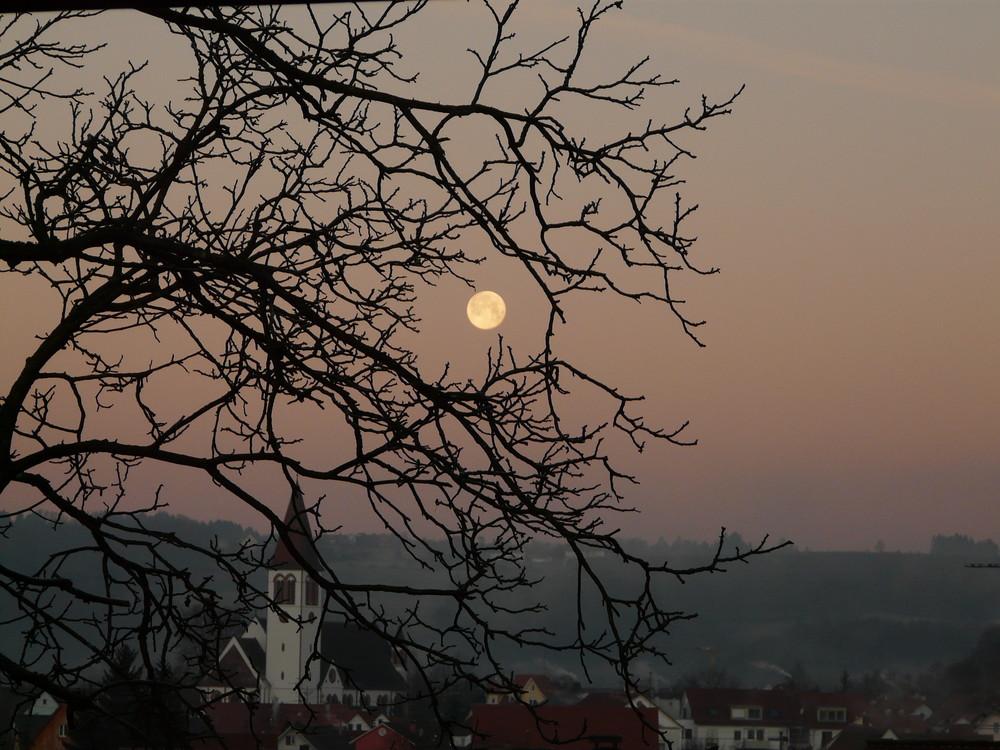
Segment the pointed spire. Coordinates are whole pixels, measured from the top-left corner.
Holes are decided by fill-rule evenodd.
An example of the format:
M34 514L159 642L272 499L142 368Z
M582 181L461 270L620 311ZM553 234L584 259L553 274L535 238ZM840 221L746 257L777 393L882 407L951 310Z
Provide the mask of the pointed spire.
M322 567L319 555L315 546L301 491L297 485L293 490L284 519L284 524L287 529L290 544L286 544L285 540L279 536L276 549L267 565L269 569L288 568L302 568L301 564L293 553L293 549L309 566L318 569Z

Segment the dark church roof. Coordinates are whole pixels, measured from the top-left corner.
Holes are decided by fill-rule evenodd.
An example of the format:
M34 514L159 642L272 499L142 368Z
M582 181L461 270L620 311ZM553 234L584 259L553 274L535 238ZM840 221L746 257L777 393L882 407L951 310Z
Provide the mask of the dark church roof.
M406 681L393 664L394 654L391 645L377 634L347 622L325 622L322 627L320 654L324 662L331 663L338 668L346 687L369 691L384 690L405 691Z
M248 636L235 639L239 647L228 648L224 652L217 665L201 682L202 686L226 685L232 688L251 690L258 687L258 676L265 672L266 657L263 646L255 639Z
M250 660L250 665L259 675L265 672L266 656L265 651L261 644L254 638L250 637L240 637L238 641L243 651Z
M287 539L279 535L275 551L267 565L269 569L280 569L284 568L301 569L302 565L294 555L293 550L298 553L298 557L313 569L322 569L319 555L315 547L311 530L301 491L296 487L292 493L283 523L287 531Z

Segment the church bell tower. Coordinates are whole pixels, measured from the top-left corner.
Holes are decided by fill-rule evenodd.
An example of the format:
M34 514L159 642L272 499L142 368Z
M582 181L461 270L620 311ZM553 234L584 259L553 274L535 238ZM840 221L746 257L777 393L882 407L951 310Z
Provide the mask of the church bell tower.
M266 701L286 703L315 703L321 700L318 691L320 662L312 658L319 645L318 639L323 607L316 582L307 574L305 567L320 569L321 563L314 542L301 491L296 487L292 494L284 519L286 536L279 536L275 551L267 565L269 594L272 604L267 613L266 676L270 689Z

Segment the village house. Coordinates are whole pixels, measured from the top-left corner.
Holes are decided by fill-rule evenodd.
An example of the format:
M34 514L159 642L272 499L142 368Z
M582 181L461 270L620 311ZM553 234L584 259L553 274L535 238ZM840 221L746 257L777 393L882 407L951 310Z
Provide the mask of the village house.
M678 721L684 729L681 750L819 750L829 744L842 729L860 718L867 704L865 697L844 692L800 691L788 688L769 689L688 689L681 699Z
M764 750L784 750L788 744L788 728L795 716L787 694L781 691L726 689L689 689L682 696L680 722L685 729L681 750L699 750L713 748L717 750L735 750L740 747Z
M558 688L550 678L545 675L535 674L514 674L512 680L517 687L516 692L498 686L486 691L486 703L491 705L522 702L531 705L541 705L545 703L557 692Z
M409 729L394 722L378 725L350 740L354 750L416 750L416 739Z
M943 704L935 708L927 720L937 734L947 734L954 738L959 738L971 741L985 741L1000 742L1000 696L968 695L959 694L950 697Z
M799 713L798 721L789 727L789 743L791 748L810 748L817 750L827 747L844 728L858 722L864 722L870 698L865 695L846 692L804 691L797 694Z
M1000 742L1000 710L994 709L994 710L981 716L975 725L974 734L982 738L987 739L993 742Z
M68 737L68 721L66 705L58 702L48 693L42 692L25 711L18 716L15 725L13 748L17 750L63 750L65 741Z

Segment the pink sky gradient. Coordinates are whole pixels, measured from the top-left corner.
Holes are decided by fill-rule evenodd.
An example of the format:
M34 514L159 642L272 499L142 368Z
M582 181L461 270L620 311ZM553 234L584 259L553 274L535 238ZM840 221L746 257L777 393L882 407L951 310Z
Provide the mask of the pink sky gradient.
M626 461L643 483L631 495L641 513L618 519L625 535L711 537L722 524L749 536L767 533L815 549L866 549L882 539L888 549L926 550L934 533L996 534L1000 481L1000 293L1000 154L995 135L1000 116L1000 58L990 52L1000 8L988 3L656 3L629 2L594 45L597 66L619 66L634 50L650 50L652 67L682 81L655 102L676 112L701 90L718 99L745 82L747 88L732 117L715 125L694 147L699 159L684 166L688 199L702 204L694 224L701 264L721 266L722 273L684 287L689 306L710 322L700 331L706 350L685 341L671 320L654 320L639 306L589 306L572 312L563 345L648 398L649 412L671 426L690 419L696 448L655 447ZM487 281L507 298L509 319L498 331L515 342L532 329L535 307L518 297L518 281ZM429 338L461 307L464 290L456 290L448 311L427 315ZM451 344L451 359L496 340L472 334ZM541 27L565 9L551 2L530 5L533 21Z
M687 230L698 235L697 257L701 265L722 267L719 276L691 280L682 291L694 316L707 318L701 350L658 310L615 302L571 308L559 346L632 392L646 393L650 418L672 427L690 419L695 448L652 446L640 456L623 449L622 462L642 482L629 496L640 512L616 519L625 536L712 538L722 524L748 537L770 534L810 549L870 549L881 539L888 550L926 550L934 533L1000 537L1000 146L1000 56L995 53L1000 6L994 2L677 2L638 0L603 26L592 46L594 68L618 67L647 50L654 68L682 83L657 94L651 105L667 120L695 103L701 91L719 100L746 83L734 113L691 144L699 158L682 166L686 199L702 205ZM524 351L539 344L542 304L510 265L491 261L480 267L477 285L504 295L508 319L495 331L476 331L463 316L470 291L459 283L428 290L422 301L423 332L415 342L429 366L447 361L478 374L487 348L499 340ZM444 98L461 87L461 56L473 37L466 3L440 2L415 32L413 66L421 66ZM8 363L18 363L41 313L27 304L32 291L12 291L8 281L0 291ZM573 8L555 0L528 0L522 9L526 39L546 36ZM238 514L181 490L167 497L173 511L203 518ZM156 41L144 38L128 41L134 55L149 54ZM378 530L346 513L345 530Z

